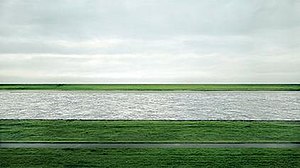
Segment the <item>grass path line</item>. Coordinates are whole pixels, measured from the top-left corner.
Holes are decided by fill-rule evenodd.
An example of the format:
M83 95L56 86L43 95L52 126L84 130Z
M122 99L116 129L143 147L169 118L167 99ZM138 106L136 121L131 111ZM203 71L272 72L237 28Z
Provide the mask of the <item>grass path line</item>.
M0 143L0 148L61 148L116 148L300 148L300 143L233 143L235 144L229 143L206 143L208 144L200 143L105 143L62 143L64 142L56 143L19 143L21 142L15 143L10 143L6 142L4 143Z

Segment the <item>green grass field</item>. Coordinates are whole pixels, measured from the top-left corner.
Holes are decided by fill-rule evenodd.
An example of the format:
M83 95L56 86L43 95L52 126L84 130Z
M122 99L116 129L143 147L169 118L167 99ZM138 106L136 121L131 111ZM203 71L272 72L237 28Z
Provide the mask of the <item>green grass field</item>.
M80 141L89 142L125 142L129 143L136 142L171 142L199 142L197 143L206 142L212 143L225 142L231 143L256 142L300 142L300 122L294 121L90 121L68 120L0 120L1 127L0 132L2 142L8 141L27 142L37 141L50 142L58 141L63 142L71 141L76 142ZM283 148L279 149L265 148L203 148L193 149L189 148L181 149L177 148L169 149L160 149L156 148L146 149L131 149L127 148L117 149L103 149L99 148L91 149L58 149L42 148L38 149L28 148L10 149L4 148L0 148L0 167L223 167L299 167L300 155L300 150L297 148Z
M231 167L279 167L298 168L300 164L300 149L259 149L252 148L248 149L0 149L0 167L53 167L127 167L209 167L213 168L218 167L222 168Z
M1 128L0 132L1 136L1 141L84 141L107 142L194 142L277 142L281 141L296 142L300 142L300 122L269 121L95 121L63 120L0 120Z
M190 91L300 91L300 84L0 84L0 90L104 90L102 91L109 90L121 90L128 91L132 90L143 91L185 91L183 90Z

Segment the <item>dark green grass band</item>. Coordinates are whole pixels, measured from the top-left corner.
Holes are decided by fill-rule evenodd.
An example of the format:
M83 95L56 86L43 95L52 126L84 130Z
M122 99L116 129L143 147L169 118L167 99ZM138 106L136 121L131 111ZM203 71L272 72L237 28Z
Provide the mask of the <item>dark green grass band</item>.
M281 167L298 168L300 164L300 149L258 149L252 148L254 149L0 149L0 167L65 167L130 167L211 167L213 168L218 167L222 168L231 167Z
M114 90L127 91L300 91L300 84L0 84L0 90L95 90L110 91Z
M32 141L39 142L45 142L49 141L58 142L137 142L166 142L170 143L175 142L217 143L266 142L300 142L300 121L131 121L95 121L65 120L0 120L0 127L1 141L19 141L28 142Z

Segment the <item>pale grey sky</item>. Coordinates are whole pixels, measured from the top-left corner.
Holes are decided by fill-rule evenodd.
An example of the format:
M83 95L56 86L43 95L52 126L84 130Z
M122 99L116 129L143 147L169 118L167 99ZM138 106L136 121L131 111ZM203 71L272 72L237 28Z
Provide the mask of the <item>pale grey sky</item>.
M300 83L300 0L0 0L0 83Z

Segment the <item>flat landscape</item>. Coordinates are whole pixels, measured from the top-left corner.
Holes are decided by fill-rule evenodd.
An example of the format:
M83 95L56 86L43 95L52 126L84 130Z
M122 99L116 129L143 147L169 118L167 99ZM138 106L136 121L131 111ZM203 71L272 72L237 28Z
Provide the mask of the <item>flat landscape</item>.
M67 0L0 0L0 168L82 168L86 167L125 168L163 167L178 168L202 167L217 168L300 168L300 37L296 38L300 33L300 0L79 0L75 1Z
M296 38L300 33L300 0L127 0L58 0L0 0L0 168L83 168L87 167L122 168L165 168L203 168L300 168L300 38Z
M287 116L297 109L298 99L297 92L300 85L0 85L2 98L5 103L1 105L2 118L0 118L0 167L221 167L300 167L300 120L275 120L269 119L275 116ZM137 113L142 113L141 107L150 115L161 115L172 109L179 109L173 115L182 113L186 116L191 113L204 114L204 106L207 113L222 114L229 117L222 120L114 120L111 116L106 120L99 120L72 118L79 114L86 115L93 110L93 115L107 115L108 113L128 115L135 109ZM257 113L261 116L270 116L268 120L230 120L235 113L239 115L245 115L248 108L248 115L252 116ZM50 116L55 113L63 116L68 112L72 112L71 119L38 119L40 114ZM193 93L197 91L260 91L262 92L239 92L232 94L217 92L209 92L205 94ZM32 119L8 119L4 116L21 116L29 112L33 115ZM160 94L148 92L142 93L137 91L167 91ZM276 107L277 112L281 109L288 111L274 113L270 110ZM139 93L122 93L118 91L136 91ZM168 108L156 109L166 104L169 104ZM175 108L172 107L172 102L180 103ZM78 94L70 91L83 90ZM11 107L10 102L19 102ZM152 108L146 108L148 104L153 104ZM180 91L194 91L188 94ZM35 91L19 91L21 90L37 90ZM120 111L110 109L111 106ZM195 103L189 105L189 100ZM216 111L209 111L210 107ZM214 106L208 104L214 102ZM179 91L173 93L168 91ZM273 91L266 93L262 91ZM253 112L254 108L259 110ZM259 108L264 108L262 112ZM293 114L298 116L298 112ZM85 104L88 108L84 109ZM30 112L31 108L35 110Z

